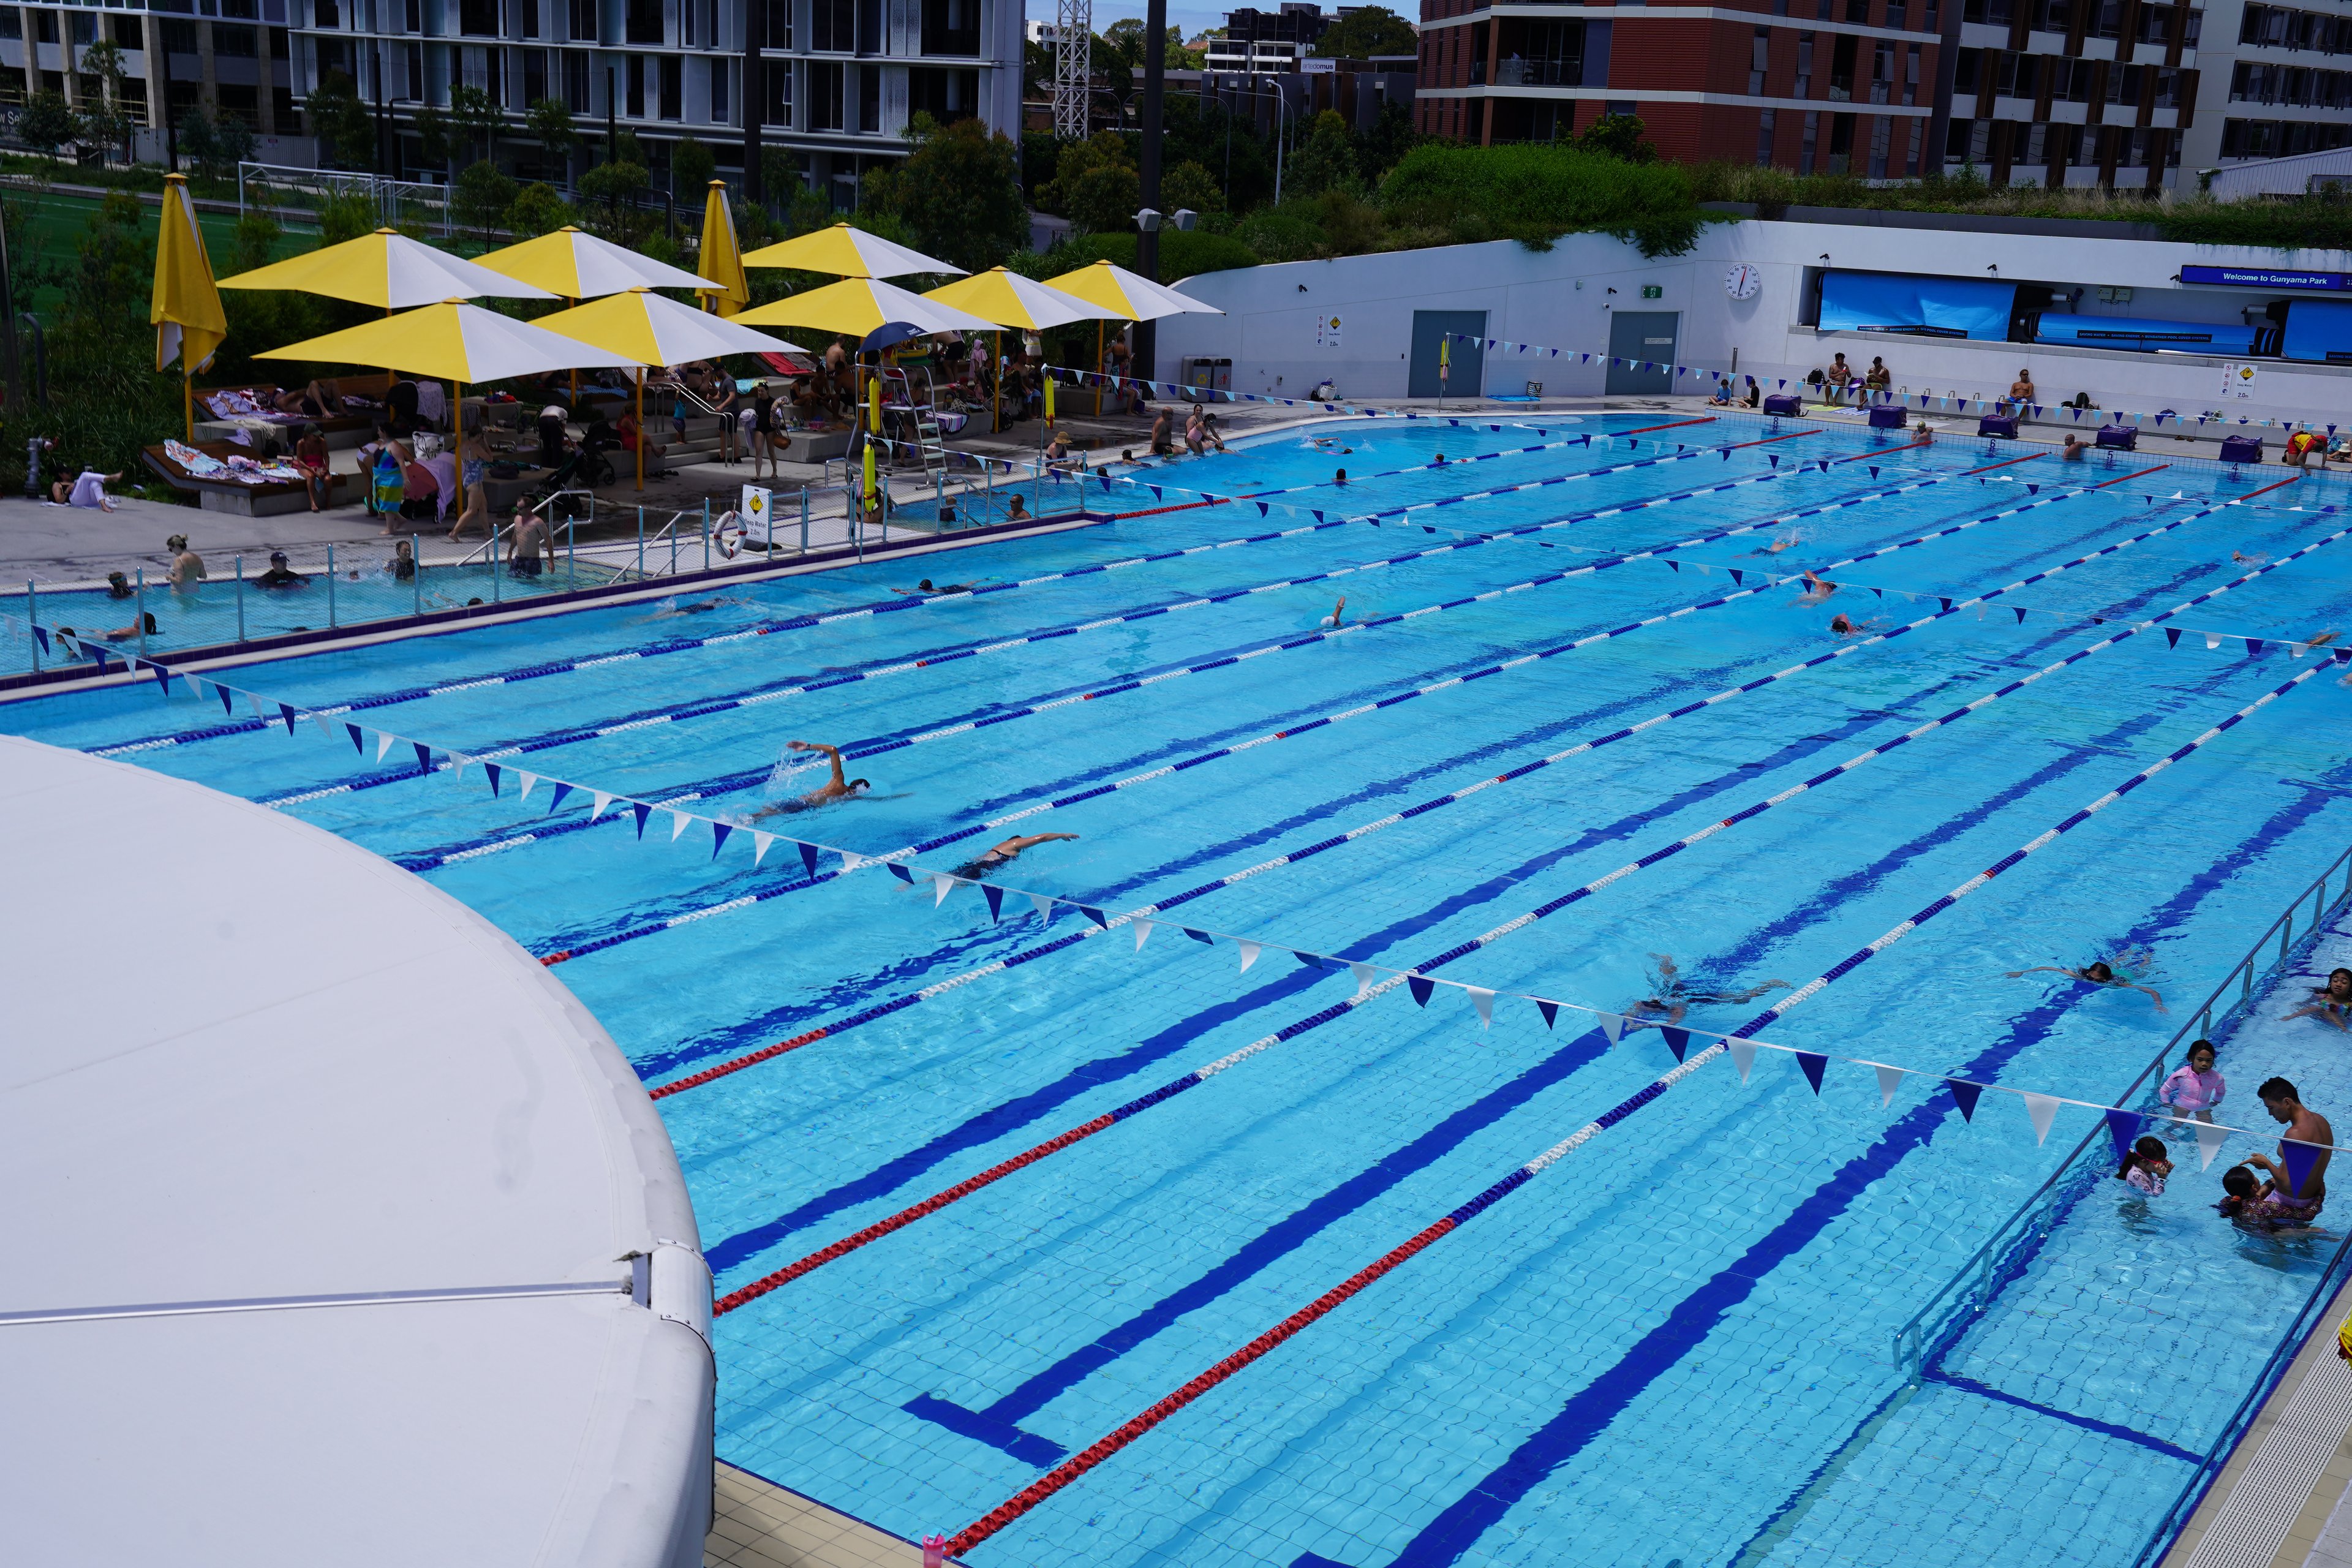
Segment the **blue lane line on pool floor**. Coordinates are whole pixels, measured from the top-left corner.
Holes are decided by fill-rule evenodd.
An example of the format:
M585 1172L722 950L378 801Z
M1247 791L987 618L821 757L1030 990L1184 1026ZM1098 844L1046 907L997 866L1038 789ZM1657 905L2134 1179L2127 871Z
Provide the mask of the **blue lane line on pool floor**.
M1927 1379L2000 1403L2061 1421L2103 1436L2136 1444L2168 1458L2193 1465L2202 1464L2202 1456L2137 1429L2089 1417L2025 1399L1969 1378L1942 1372L1927 1373Z

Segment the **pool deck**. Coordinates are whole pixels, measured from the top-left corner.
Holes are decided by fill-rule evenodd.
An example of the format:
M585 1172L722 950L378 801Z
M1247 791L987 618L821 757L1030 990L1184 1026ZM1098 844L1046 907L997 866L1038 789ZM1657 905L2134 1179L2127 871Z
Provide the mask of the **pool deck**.
M923 1561L920 1546L722 1461L718 1464L713 1524L705 1547L705 1568L914 1568Z

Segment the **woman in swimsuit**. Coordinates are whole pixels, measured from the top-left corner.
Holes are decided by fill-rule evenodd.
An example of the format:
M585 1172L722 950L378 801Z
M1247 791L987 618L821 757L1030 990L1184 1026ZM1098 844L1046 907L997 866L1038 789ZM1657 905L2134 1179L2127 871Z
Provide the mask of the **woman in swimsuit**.
M2326 985L2311 989L2312 1001L2283 1016L2282 1021L2310 1016L2323 1017L2342 1031L2352 1032L2352 970L2339 967L2331 971Z
M1670 955L1654 952L1647 955L1654 962L1651 996L1634 1005L1630 1013L1635 1019L1646 1015L1664 1015L1667 1025L1679 1024L1691 1006L1747 1003L1775 988L1788 988L1790 983L1776 978L1739 991L1695 991L1688 988Z
M2017 978L2028 973L2042 972L2061 973L2084 983L2106 988L2137 990L2148 995L2159 1014L2167 1011L2157 990L2131 979L2133 973L2146 973L2152 955L2145 949L2136 949L2118 954L2113 962L2097 961L2079 969L2063 966L2036 966L2006 973L2007 978ZM2125 966L2119 974L2116 965Z
M1078 839L1078 835L1067 833L1050 833L1038 835L1014 837L1002 841L980 856L955 868L950 875L968 880L982 879L991 871L1008 866L1026 849L1049 842Z

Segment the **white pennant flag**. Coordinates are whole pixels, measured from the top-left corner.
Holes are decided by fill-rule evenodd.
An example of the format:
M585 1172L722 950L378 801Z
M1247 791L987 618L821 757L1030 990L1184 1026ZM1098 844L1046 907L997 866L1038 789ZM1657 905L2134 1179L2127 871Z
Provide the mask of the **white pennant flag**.
M2305 643L2291 643L2289 646L2292 658L2299 660L2304 657L2306 650Z
M2208 632L2204 637L2205 645L2209 651L2218 649L2222 640L2221 636Z
M1900 1086L1906 1074L1903 1068L1881 1065L1874 1068L1879 1085L1882 1090L1882 1109L1891 1104L1892 1096Z
M852 852L840 851L842 858L842 874L845 876L870 862Z
M2208 1169L2229 1135L2225 1129L2210 1123L2200 1121L2193 1124L2200 1152L2200 1171Z
M1491 1027L1495 993L1491 990L1474 987L1465 987L1482 1021L1482 1028Z
M1350 962L1349 968L1358 984L1358 987L1352 1001L1360 1002L1369 994L1375 972L1371 965L1359 962Z
M389 732L378 731L377 738L376 762L383 762L396 738Z
M1027 896L1043 921L1050 923L1052 917L1053 900L1046 896L1032 893Z
M199 701L205 698L206 689L203 682L197 677L191 675L184 678L191 697Z
M537 775L526 772L518 773L520 784L520 792L519 797L519 804L527 802L538 780Z
M466 755L453 752L450 754L453 775L453 783L462 783L466 768L473 759Z
M597 820L611 805L614 798L611 795L601 792L592 792L593 795L591 821Z
M335 726L326 715L314 712L311 717L323 736L331 741L338 739Z
M1615 1046L1621 1040L1625 1020L1622 1016L1603 1013L1597 1015L1597 1020L1611 1046Z
M753 837L755 851L754 864L757 868L774 841L775 835L755 832Z
M2054 1120L2060 1102L2055 1097L2032 1092L2025 1092L2021 1095L2036 1134L2037 1147L2044 1142Z
M1140 952L1153 928L1153 922L1139 918L1132 922L1135 929L1135 951Z
M673 830L672 838L675 843L682 835L692 819L689 815L679 811L673 811Z
M1730 1038L1725 1042L1738 1071L1743 1085L1748 1084L1758 1048L1753 1042L1740 1038Z
M943 903L944 900L957 884L958 879L947 874L935 874L931 879L935 890L935 909Z
M1245 973L1259 954L1260 947L1258 943L1236 939L1236 946L1240 955L1240 973Z
M266 725L268 718L264 711L260 700L257 694L247 693L255 716Z

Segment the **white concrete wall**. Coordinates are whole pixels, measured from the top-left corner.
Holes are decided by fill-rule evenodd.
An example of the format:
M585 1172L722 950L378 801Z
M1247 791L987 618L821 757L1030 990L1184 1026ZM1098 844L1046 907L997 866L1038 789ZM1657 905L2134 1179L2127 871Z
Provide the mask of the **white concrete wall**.
M1328 377L1342 397L1403 397L1415 310L1486 310L1488 338L1605 354L1614 309L1679 312L1681 364L1727 370L1795 380L1841 349L1857 367L1883 354L1903 390L1977 396L2005 390L2021 365L2030 365L2047 402L2087 391L2100 406L2145 412L2219 410L2226 358L1819 331L1799 323L1808 267L2011 279L2082 290L2080 312L2229 322L2276 295L2174 283L2184 263L2352 271L2352 254L2330 251L2268 252L2242 247L1751 221L1708 226L1691 256L1645 261L1633 246L1601 235L1570 236L1545 253L1509 241L1234 269L1181 281L1177 288L1228 313L1171 318L1159 324L1159 374L1172 381L1186 356L1231 357L1234 391L1297 396ZM2352 422L2352 368L2260 361L2255 401L2228 403L2228 412ZM1516 394L1528 379L1542 381L1548 395L1600 393L1604 366L1489 351L1485 390ZM1724 277L1741 260L1759 268L1763 287L1746 301L1728 298ZM2130 286L2130 303L2099 304L2099 285ZM1339 347L1318 342L1318 322L1341 318ZM1705 379L1688 378L1678 389L1706 391ZM1658 286L1662 298L1643 300L1642 286Z

